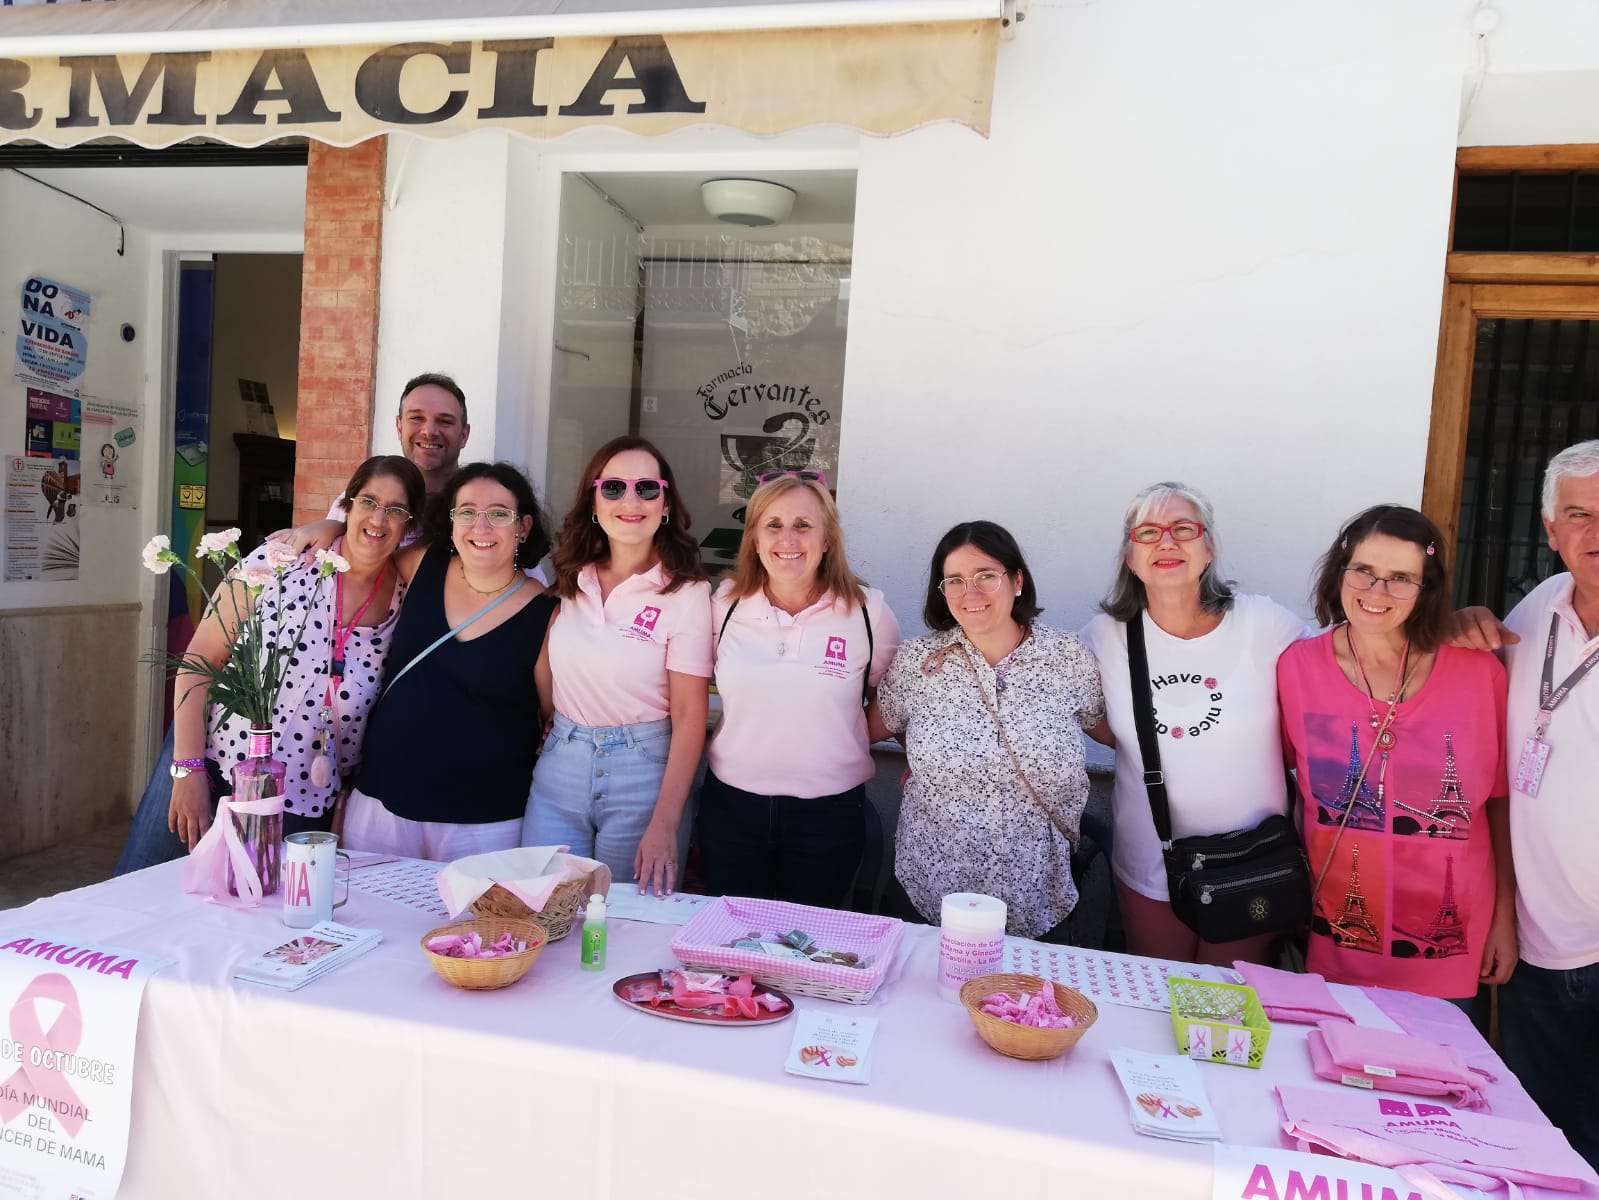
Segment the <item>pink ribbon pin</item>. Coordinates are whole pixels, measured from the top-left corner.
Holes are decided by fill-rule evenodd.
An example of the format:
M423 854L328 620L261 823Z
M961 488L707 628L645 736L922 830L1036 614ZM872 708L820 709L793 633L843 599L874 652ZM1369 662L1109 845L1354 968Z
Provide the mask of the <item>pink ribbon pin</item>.
M59 1054L75 1054L82 1040L83 1022L78 996L70 980L62 974L52 973L36 977L15 1003L10 1014L10 1039L25 1048L23 1060L17 1071L0 1086L0 1123L9 1123L27 1107L23 1088L61 1106L49 1109L71 1137L76 1137L86 1118L81 1112L86 1107L59 1067L32 1066L27 1059L28 1048L40 1047ZM35 1010L37 1000L52 1000L62 1004L62 1010L47 1036Z

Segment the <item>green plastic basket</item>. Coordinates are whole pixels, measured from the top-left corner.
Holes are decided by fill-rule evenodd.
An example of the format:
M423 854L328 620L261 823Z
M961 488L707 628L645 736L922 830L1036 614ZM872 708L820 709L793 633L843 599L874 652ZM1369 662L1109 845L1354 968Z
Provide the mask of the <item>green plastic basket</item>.
M1176 977L1168 979L1171 1001L1171 1015L1178 1051L1198 1060L1258 1068L1262 1066L1271 1033L1271 1025L1254 989L1247 986ZM1194 1026L1208 1031L1200 1042L1189 1032Z

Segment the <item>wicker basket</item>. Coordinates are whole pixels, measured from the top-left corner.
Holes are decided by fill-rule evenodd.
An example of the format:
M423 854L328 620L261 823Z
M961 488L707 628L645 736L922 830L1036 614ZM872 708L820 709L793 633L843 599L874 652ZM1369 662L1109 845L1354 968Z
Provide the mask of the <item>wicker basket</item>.
M704 905L679 931L671 943L671 950L687 968L736 975L750 973L757 984L785 992L852 1004L866 1004L889 973L903 937L904 923L894 919L745 897L720 897ZM758 951L732 949L730 942L756 931L770 937L792 929L804 930L822 946L857 953L870 963L864 967L850 967L773 957Z
M547 932L541 924L532 920L489 917L479 917L435 928L421 937L422 949L439 975L449 983L468 990L491 990L505 987L517 981L529 970L549 940ZM427 943L435 937L456 934L467 934L476 931L487 944L508 932L528 946L521 952L484 958L458 958L433 952Z
M1066 1054L1097 1019L1098 1011L1094 1003L1077 991L1057 983L1051 985L1037 976L1002 973L978 976L967 981L960 989L960 999L982 1039L993 1049L1010 1057L1027 1060L1049 1060ZM1075 1026L1057 1029L1022 1026L982 1012L980 1006L983 998L996 992L1035 994L1045 986L1053 986L1056 1001L1062 1012L1077 1019Z
M542 911L536 912L502 885L495 883L474 902L472 910L476 916L535 921L546 930L550 941L560 940L570 932L576 916L586 898L587 878L581 878L561 883L551 894Z

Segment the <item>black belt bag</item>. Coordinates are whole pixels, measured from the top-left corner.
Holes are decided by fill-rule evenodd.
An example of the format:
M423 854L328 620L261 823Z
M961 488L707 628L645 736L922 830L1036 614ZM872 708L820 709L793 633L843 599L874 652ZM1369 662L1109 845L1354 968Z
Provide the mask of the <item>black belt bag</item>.
M1309 922L1310 890L1308 865L1293 822L1286 815L1273 815L1252 829L1174 839L1154 723L1154 709L1141 613L1126 624L1135 724L1154 823L1162 848L1173 914L1207 943L1223 943L1253 936L1289 932Z
M1222 943L1259 934L1287 932L1308 922L1310 911L1308 866L1291 820L1283 815L1272 815L1255 828L1217 835L1195 836L1162 842L1168 886L1174 914L1206 942Z

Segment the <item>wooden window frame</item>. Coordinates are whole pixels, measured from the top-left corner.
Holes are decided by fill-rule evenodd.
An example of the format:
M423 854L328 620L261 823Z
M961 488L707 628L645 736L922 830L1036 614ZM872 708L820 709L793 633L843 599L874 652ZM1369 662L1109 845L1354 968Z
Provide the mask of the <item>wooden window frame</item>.
M1599 319L1599 253L1449 252L1447 257L1423 495L1422 509L1439 527L1452 554L1456 546L1460 498L1464 469L1478 319L1506 317L1524 319ZM1526 146L1466 147L1456 151L1456 173L1479 171L1552 171L1599 170L1599 144ZM1448 244L1453 245L1454 210L1452 201Z

